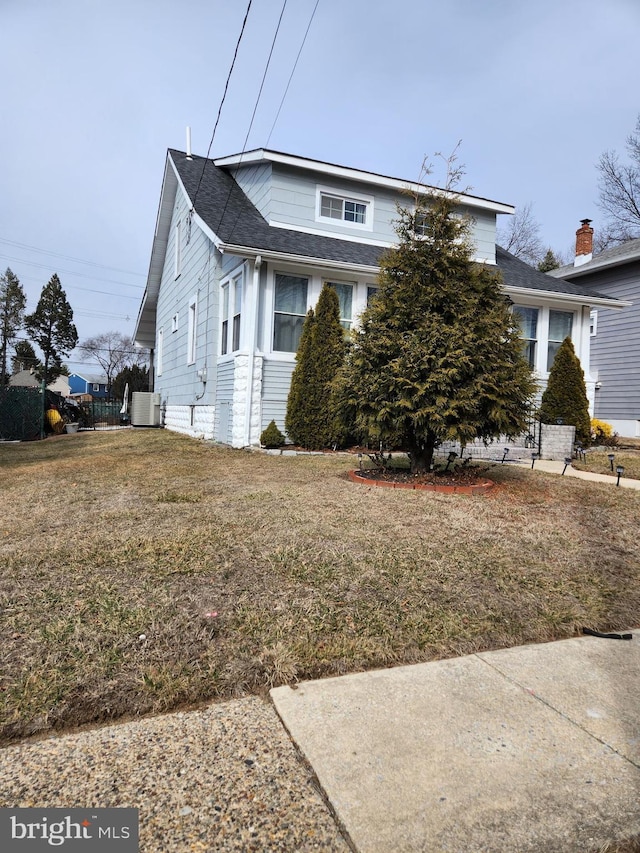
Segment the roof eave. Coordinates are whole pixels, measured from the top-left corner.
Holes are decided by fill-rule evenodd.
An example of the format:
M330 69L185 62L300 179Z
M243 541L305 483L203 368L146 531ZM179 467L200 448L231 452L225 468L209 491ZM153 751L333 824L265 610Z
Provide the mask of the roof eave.
M440 188L420 183L387 176L347 167L265 149L255 149L248 152L214 159L214 165L224 168L246 166L261 162L271 162L314 171L340 178L418 194L439 193L446 192ZM464 205L503 214L515 214L515 206L493 200L460 193L452 193Z
M511 294L515 294L539 299L542 297L546 298L578 303L585 305L615 309L619 309L630 307L633 303L622 300L584 294L571 294L558 291L549 291L532 288L526 288L505 284L505 290Z

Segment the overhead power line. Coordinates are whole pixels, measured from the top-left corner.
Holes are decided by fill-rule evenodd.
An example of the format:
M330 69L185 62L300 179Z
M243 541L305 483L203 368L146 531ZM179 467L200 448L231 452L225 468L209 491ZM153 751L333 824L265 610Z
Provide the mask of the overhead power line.
M135 288L139 290L145 289L143 285L132 284L104 278L93 276L86 273L58 268L57 272L66 275L71 275L102 282L116 284L123 287ZM47 265L32 261L25 260L11 256L0 254L0 258L51 271L51 265ZM140 298L139 297L125 297L128 298Z
M243 35L253 0L249 0L239 36L236 45L231 65L227 77L221 101L219 107L210 142L206 157L204 161L198 184L193 198L192 209L195 209L195 205L198 193L203 179L206 163L209 158L216 132L219 122L223 105L226 98L230 80L236 60L239 48Z
M283 95L270 131L265 144L265 148L268 148L269 143L286 97L293 77L295 72L310 29L317 9L319 4L320 0L316 0L316 2L295 60L292 70Z
M135 272L117 268L96 262L87 260L37 247L0 237L0 243L6 243L15 247L53 256L95 267L122 273L128 275L132 275L141 277L145 277L144 273Z

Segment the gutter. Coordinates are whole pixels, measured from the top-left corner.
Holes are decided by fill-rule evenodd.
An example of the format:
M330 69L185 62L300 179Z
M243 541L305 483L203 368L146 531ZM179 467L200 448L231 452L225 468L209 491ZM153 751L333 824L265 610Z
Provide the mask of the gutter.
M522 296L528 296L538 299L542 297L551 298L569 302L579 303L583 305L602 307L613 309L621 309L632 306L632 302L612 298L592 296L588 294L577 295L564 293L559 291L549 291L530 288L522 288L515 286L505 285L505 290L511 294Z
M251 420L253 397L254 364L257 341L257 328L258 310L260 269L262 264L262 257L258 255L254 258L253 269L253 286L252 293L250 323L251 333L251 338L248 349L249 354L248 361L248 391L245 412L244 437L244 446L248 448L251 444Z

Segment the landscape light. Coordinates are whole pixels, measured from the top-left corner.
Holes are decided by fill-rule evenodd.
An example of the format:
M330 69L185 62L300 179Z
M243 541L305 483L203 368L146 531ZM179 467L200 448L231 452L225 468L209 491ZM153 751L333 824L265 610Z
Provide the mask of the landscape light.
M504 448L504 452L503 457L501 461L501 464L503 464L509 452L509 448Z
M564 467L562 473L562 475L564 475L567 468L567 467L571 465L572 459L571 457L565 457L564 463Z
M613 473L614 467L614 461L615 455L614 453L610 453L607 455L610 463L611 470Z
M456 452L452 451L448 453L447 463L445 469L445 471L447 471L449 467L450 464L456 459L458 455Z
M532 452L531 456L532 460L531 470L532 469L533 470L535 462L539 455L537 452Z
M616 468L617 479L616 486L619 486L620 482L620 479L624 472L624 467L620 465L619 464Z

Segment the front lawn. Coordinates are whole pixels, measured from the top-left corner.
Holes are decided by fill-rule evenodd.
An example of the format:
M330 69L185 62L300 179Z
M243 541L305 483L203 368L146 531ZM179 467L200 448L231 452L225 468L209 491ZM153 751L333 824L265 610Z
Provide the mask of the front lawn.
M5 741L41 731L162 710L263 690L276 684L572 636L585 627L618 631L640 624L640 541L637 535L640 493L504 465L492 465L487 473L500 484L491 496L471 498L367 487L349 482L345 472L358 461L343 455L283 457L226 449L161 430L128 431L70 435L22 445L0 445L3 509L0 525L2 568L0 587L0 730Z
M624 470L623 476L627 478L640 479L640 451L627 448L618 450L614 447L595 450L589 450L584 454L584 458L573 460L572 464L574 468L612 476L616 476L616 466L623 466ZM611 462L608 457L610 453L614 455L613 466L613 472L611 466Z

